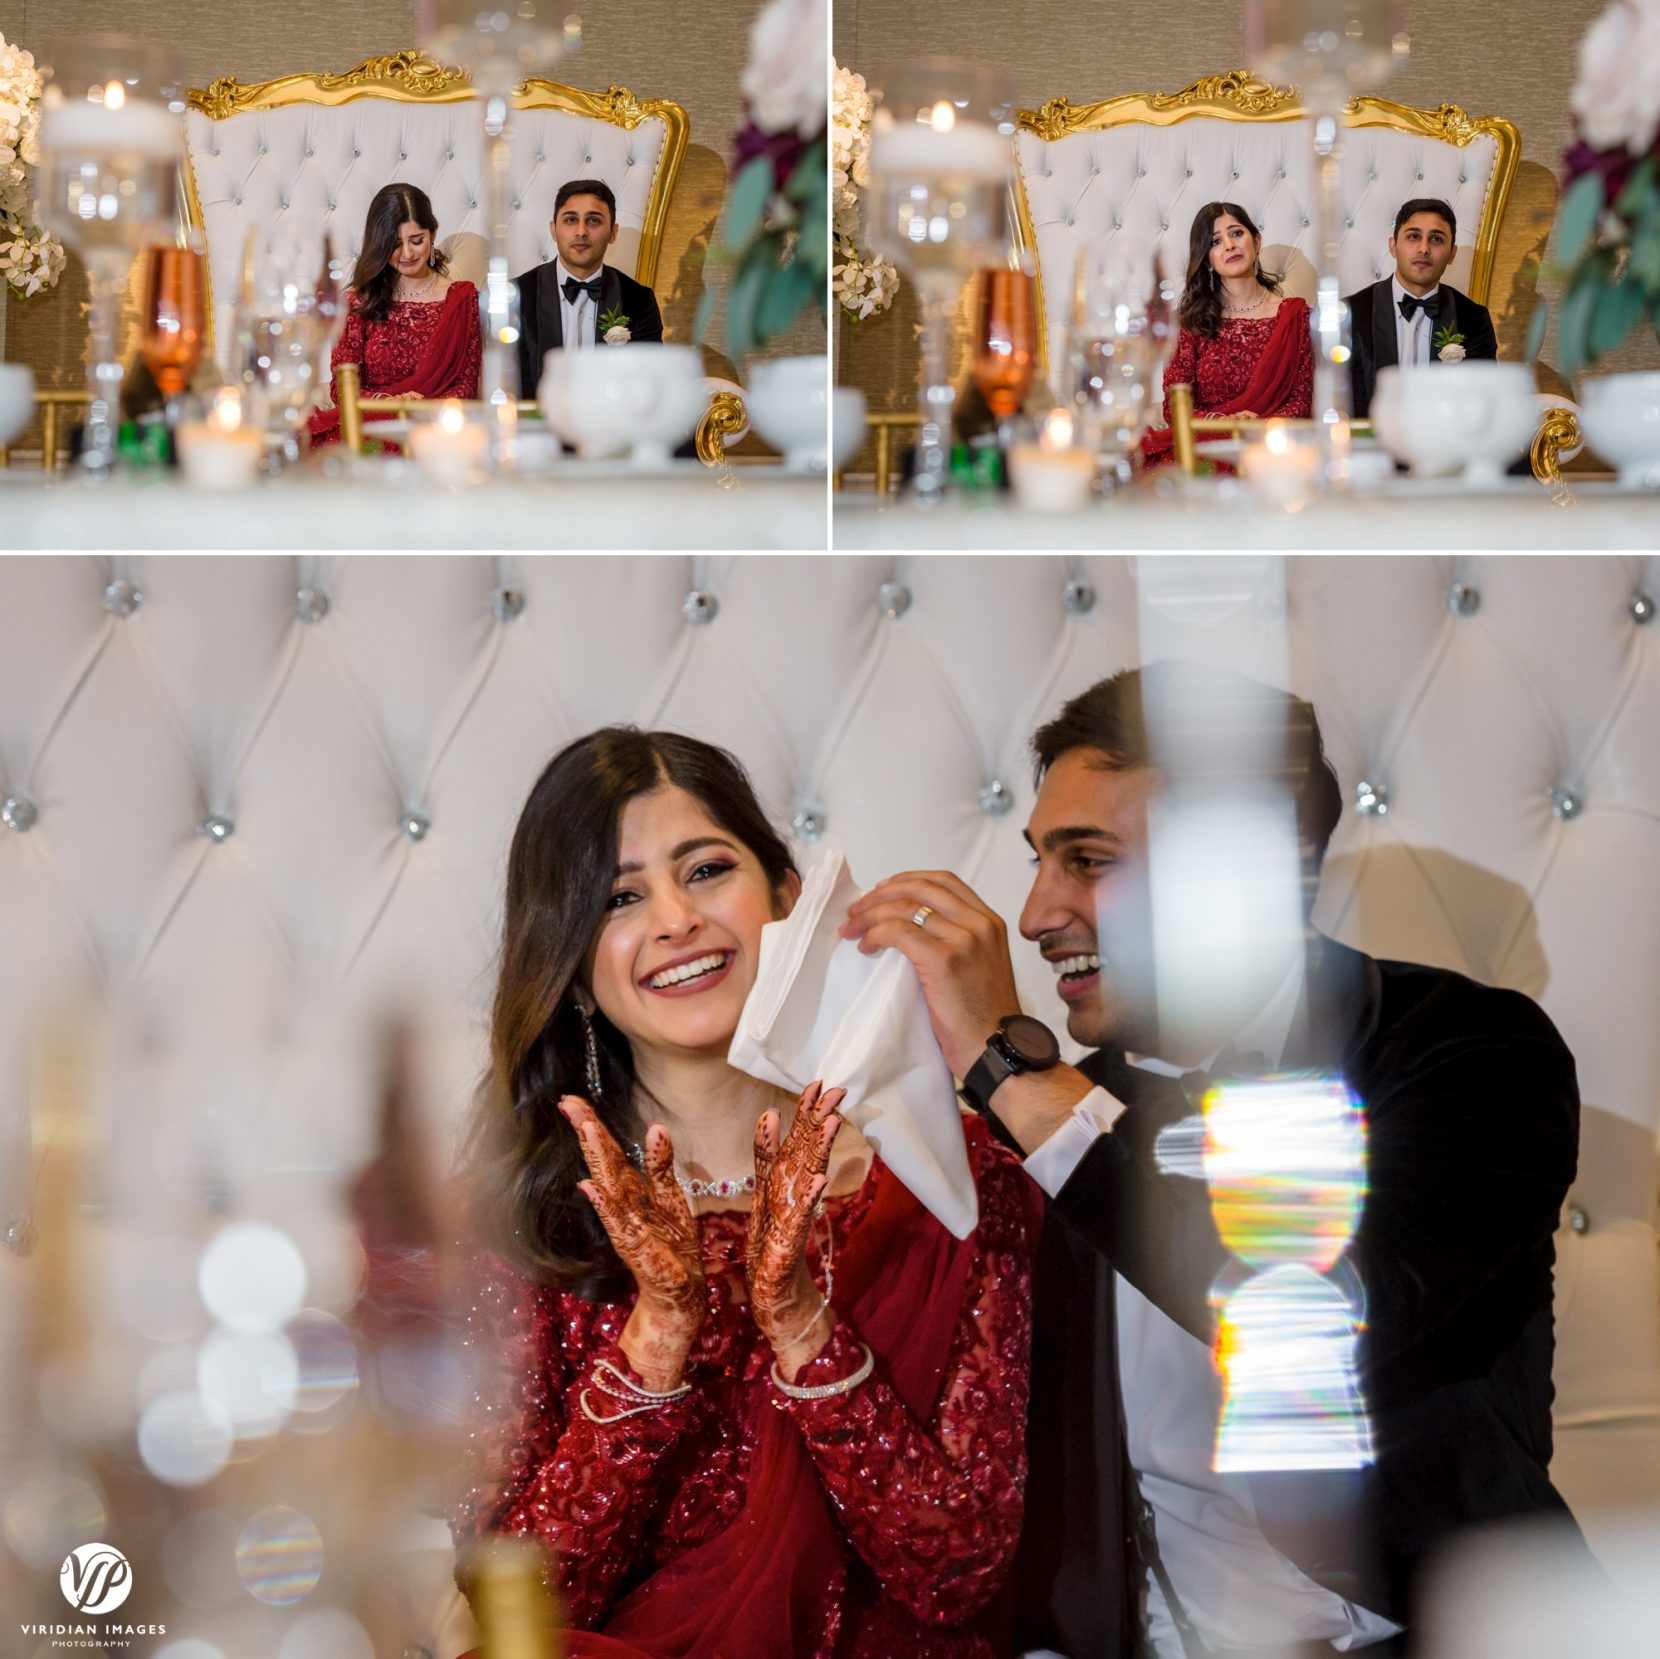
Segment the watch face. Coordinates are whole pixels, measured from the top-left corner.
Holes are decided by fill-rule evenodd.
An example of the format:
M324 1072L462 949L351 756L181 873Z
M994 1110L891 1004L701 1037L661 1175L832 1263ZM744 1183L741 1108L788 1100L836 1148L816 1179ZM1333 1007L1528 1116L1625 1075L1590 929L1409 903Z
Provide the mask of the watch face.
M1029 1016L1017 1015L1006 1018L1002 1023L1001 1032L1010 1049L1016 1054L1025 1069L1042 1069L1055 1064L1059 1057L1059 1046L1056 1038L1042 1022Z

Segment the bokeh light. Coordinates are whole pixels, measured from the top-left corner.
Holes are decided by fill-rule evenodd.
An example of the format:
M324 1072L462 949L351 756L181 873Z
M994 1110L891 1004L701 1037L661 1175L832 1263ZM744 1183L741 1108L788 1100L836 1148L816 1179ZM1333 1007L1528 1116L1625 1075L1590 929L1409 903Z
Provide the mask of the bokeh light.
M270 1436L281 1428L294 1408L299 1384L299 1362L290 1340L281 1332L217 1330L202 1345L198 1359L197 1382L200 1396L206 1408L227 1420L239 1437Z
M264 1223L235 1223L222 1229L208 1245L201 1259L198 1282L203 1302L219 1322L233 1331L275 1331L296 1313L305 1298L306 1270L300 1250L287 1234Z
M108 1515L106 1503L91 1479L59 1465L24 1471L5 1500L3 1512L5 1540L18 1559L35 1570L56 1572L65 1555L79 1544L93 1540L104 1530Z
M297 1619L285 1634L278 1651L278 1659L375 1659L373 1643L363 1625L354 1617L340 1609L320 1608L306 1613Z
M225 1468L233 1446L233 1433L227 1420L209 1411L196 1393L183 1390L163 1395L146 1406L138 1425L138 1449L145 1466L160 1480L176 1486L192 1486L204 1483Z
M297 1412L312 1414L327 1412L356 1391L359 1381L356 1347L349 1331L340 1320L321 1310L307 1307L284 1328L296 1356L298 1367L298 1384L294 1405Z
M288 1506L274 1506L255 1515L245 1526L236 1546L237 1571L244 1587L256 1599L270 1606L289 1606L299 1601L315 1587L322 1573L324 1554L322 1537L310 1519L301 1512Z

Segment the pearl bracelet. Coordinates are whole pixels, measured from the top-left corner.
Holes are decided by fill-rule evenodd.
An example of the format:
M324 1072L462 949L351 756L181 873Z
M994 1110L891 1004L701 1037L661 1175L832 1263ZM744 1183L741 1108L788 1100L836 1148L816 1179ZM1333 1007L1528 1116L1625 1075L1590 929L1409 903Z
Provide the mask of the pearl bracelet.
M691 1392L691 1383L683 1383L674 1389L663 1391L650 1390L635 1382L603 1357L595 1362L593 1382L600 1391L614 1399L638 1402L607 1416L597 1414L589 1403L587 1388L579 1392L578 1403L583 1415L595 1424L606 1425L637 1415L658 1410Z
M864 1357L857 1370L845 1378L827 1384L803 1387L785 1382L780 1373L775 1359L771 1369L771 1381L782 1394L791 1399L812 1401L836 1396L850 1391L868 1379L874 1368L874 1357L868 1345L860 1342Z

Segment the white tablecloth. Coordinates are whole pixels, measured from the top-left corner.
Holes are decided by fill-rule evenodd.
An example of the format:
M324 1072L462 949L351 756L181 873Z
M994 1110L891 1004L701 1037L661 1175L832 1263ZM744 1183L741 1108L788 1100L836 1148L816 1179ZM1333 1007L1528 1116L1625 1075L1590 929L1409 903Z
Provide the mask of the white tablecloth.
M843 492L833 496L834 545L838 551L883 550L1236 550L1504 551L1537 549L1660 550L1660 491L1628 491L1610 482L1574 485L1568 505L1533 480L1516 480L1495 491L1470 493L1441 484L1402 480L1381 492L1343 501L1320 501L1294 513L1259 505L1238 480L1199 480L1185 490L1165 496L1140 486L1074 514L1044 515L1021 511L1008 495L970 497L922 511L905 496L878 506L875 496Z
M670 475L631 475L626 468L570 463L556 476L498 481L454 491L428 487L406 468L402 477L329 478L300 476L223 494L190 490L171 475L90 487L62 474L47 484L38 472L0 471L0 547L65 550L207 548L317 551L342 549L625 550L822 550L826 547L827 487L823 477L788 475L779 467L732 467L732 486L724 489L714 471L690 461Z

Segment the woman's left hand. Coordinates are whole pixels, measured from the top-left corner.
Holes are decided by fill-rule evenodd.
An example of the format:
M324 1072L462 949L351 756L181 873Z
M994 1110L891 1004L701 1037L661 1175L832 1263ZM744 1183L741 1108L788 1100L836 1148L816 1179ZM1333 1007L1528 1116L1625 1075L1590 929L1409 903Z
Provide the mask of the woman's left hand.
M807 1267L805 1249L814 1211L828 1183L827 1171L831 1148L843 1120L836 1114L846 1092L814 1083L803 1092L789 1133L779 1145L780 1118L776 1109L762 1114L755 1137L756 1190L747 1233L746 1260L752 1315L773 1348L782 1372L789 1381L823 1346L830 1332L830 1318L814 1316L824 1300Z

